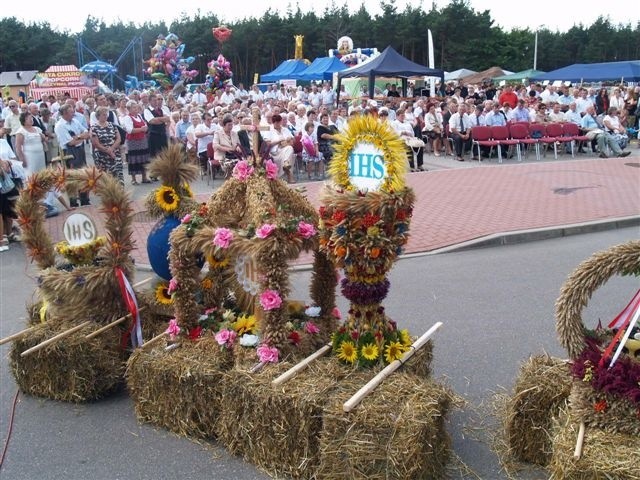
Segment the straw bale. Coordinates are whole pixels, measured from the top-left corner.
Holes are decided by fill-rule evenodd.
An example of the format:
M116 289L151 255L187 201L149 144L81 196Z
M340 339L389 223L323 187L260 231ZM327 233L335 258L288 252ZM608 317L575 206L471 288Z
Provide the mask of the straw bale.
M34 330L14 342L10 354L11 369L18 385L23 392L33 395L62 401L83 402L102 398L115 390L122 384L126 352L120 347L120 331L116 327L90 340L83 338L95 327L89 326L38 351L24 357L19 356L22 352L71 327L75 324L62 322L56 324L44 323L36 325Z
M406 372L395 373L382 384L350 413L344 413L342 406L371 376L372 372L360 372L342 380L325 407L320 445L320 464L315 478L336 480L341 479L393 479L442 478L450 455L450 439L444 428L444 419L454 398L452 393L442 386Z
M640 437L640 410L637 405L625 398L595 391L591 385L580 380L575 380L571 392L570 400L571 412L579 421L584 421L588 426L596 427L608 432L618 432L632 434ZM603 411L597 413L594 406L599 402L605 402L607 408ZM640 466L639 468L639 479L640 477Z
M223 393L221 381L224 371L232 365L232 356L227 352L221 351L213 337L205 337L197 341L184 341L179 348L165 352L166 342L162 341L152 348L136 350L131 356L127 365L126 378L130 394L139 420L152 423L181 435L202 438L214 437L215 427L222 404Z
M224 383L223 406L217 431L219 440L234 454L241 454L244 458L273 475L287 475L296 478L310 478L319 462L319 450L318 445L322 424L323 407L340 381L353 370L340 364L333 358L322 358L310 364L308 368L277 388L270 386L273 379L294 365L287 362L266 366L258 372L252 374L245 371L231 371L225 376Z
M579 428L580 421L573 415L564 411L555 423L553 431L553 453L549 467L552 480L637 480L640 476L640 436L607 432L593 427L586 427L582 454L580 460L575 460L573 455Z
M499 412L506 437L506 449L497 448L502 456L543 466L547 465L551 456L551 428L553 418L558 415L561 408L565 406L571 390L572 382L568 365L565 361L545 355L537 355L529 358L521 367L514 389L514 395L508 399L503 411ZM503 463L509 464L509 458L502 458Z

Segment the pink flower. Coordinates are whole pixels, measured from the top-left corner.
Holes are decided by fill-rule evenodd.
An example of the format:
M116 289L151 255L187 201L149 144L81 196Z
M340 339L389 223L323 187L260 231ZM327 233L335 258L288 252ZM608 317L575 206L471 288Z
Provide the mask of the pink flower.
M277 291L273 290L265 290L260 297L260 303L262 307L265 311L276 309L280 307L282 303L282 300L280 296Z
M189 223L191 220L191 214L187 214L181 219L181 223L184 224Z
M257 348L257 352L260 362L269 363L277 363L279 358L279 353L278 349L274 347L272 348L268 346L263 344Z
M276 225L272 224L263 224L263 225L259 227L256 231L256 235L257 237L262 239L266 238L276 229Z
M233 239L233 232L226 228L217 228L214 235L213 244L221 248L228 248L230 243Z
M277 178L278 168L276 164L271 160L267 160L265 163L266 176L267 178L272 180Z
M298 225L298 234L303 238L307 239L315 235L316 234L316 230L313 224L308 223L301 221L300 221Z
M222 329L215 335L215 339L219 345L229 347L227 346L232 346L235 340L237 335L235 331L230 329Z
M253 174L254 168L250 166L246 159L238 162L234 168L232 173L233 177L239 180L244 181Z
M331 313L334 318L338 319L338 320L342 318L340 310L339 311L338 307L334 307L334 308Z
M213 313L217 310L217 307L211 307L213 308L206 309L204 313L205 315L209 315Z
M178 325L177 322L178 321L174 318L169 321L169 325L165 333L169 334L171 340L173 341L177 335L179 335L181 329Z
M316 324L311 321L307 321L305 324L304 329L307 333L312 334L318 334L320 331L319 327Z
M171 294L175 292L178 288L178 281L174 278L172 278L169 282L168 288L167 290L168 294Z

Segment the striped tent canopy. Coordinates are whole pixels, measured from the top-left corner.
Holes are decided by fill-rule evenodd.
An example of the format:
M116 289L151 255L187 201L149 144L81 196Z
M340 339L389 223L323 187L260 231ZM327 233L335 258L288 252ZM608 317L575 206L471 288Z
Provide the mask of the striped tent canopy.
M30 84L30 95L36 99L40 99L46 95L55 95L59 93L67 93L73 98L80 98L85 95L93 93L97 87L97 83L95 79L89 77L73 65L66 65L62 66L50 66L45 72L37 74L35 79Z

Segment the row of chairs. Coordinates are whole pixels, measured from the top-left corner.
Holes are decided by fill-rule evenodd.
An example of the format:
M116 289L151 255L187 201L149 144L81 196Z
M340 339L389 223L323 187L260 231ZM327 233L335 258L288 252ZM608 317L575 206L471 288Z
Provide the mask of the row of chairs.
M502 145L510 149L515 146L518 160L522 160L522 149L532 145L535 149L536 159L540 161L540 149L544 146L544 157L549 146L553 146L555 159L558 159L558 145L570 144L572 157L575 156L576 145L590 140L587 136L581 135L578 125L569 122L565 123L554 123L544 124L522 122L518 122L503 126L476 126L471 130L472 146L472 156L476 151L480 159L480 146L489 147L491 153L497 147L499 163L502 163Z

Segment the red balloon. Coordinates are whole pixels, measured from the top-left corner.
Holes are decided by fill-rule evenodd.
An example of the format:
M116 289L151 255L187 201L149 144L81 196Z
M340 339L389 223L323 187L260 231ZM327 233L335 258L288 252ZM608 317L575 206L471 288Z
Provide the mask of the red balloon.
M212 28L212 32L214 37L221 43L227 41L230 37L232 33L232 30L223 25L223 26Z

